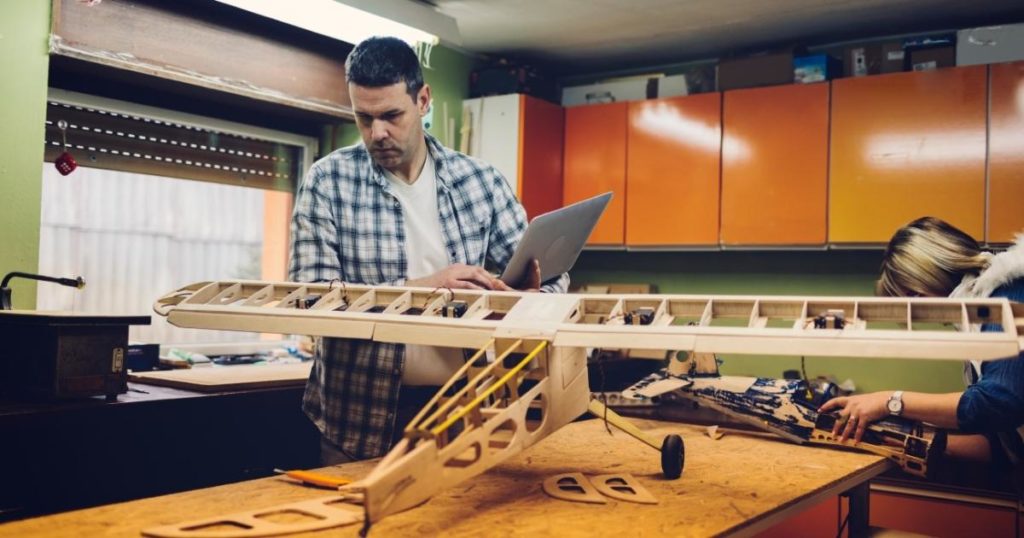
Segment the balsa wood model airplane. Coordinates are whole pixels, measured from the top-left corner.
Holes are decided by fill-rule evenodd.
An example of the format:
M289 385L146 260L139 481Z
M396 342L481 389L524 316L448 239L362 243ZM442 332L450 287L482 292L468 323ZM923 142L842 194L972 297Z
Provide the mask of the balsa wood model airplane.
M1024 305L1013 305L1004 299L963 300L943 299L702 296L682 295L581 295L430 289L324 283L222 281L193 283L158 299L153 308L180 327L296 334L478 349L404 430L403 438L366 478L340 488L341 495L299 507L278 507L143 531L149 536L268 536L362 522L366 528L388 515L420 505L438 492L477 475L530 447L588 410L660 452L663 474L677 478L683 468L683 443L677 435L655 440L590 397L587 369L588 350L596 348L687 351L695 354L732 353L926 359L998 359L1017 355L1024 346ZM317 514L315 523L289 525L264 522L256 513L287 509ZM1003 331L982 333L970 330L977 323L1000 323ZM204 531L217 522L239 529L232 533Z

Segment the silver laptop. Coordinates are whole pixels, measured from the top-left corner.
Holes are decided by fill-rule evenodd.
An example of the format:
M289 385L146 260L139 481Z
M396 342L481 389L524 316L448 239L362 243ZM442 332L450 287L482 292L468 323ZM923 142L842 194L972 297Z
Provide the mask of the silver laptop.
M612 191L588 199L583 200L554 211L538 216L531 221L511 259L500 278L505 283L514 287L520 284L525 278L532 259L540 261L541 281L546 281L570 270L577 259L591 233L612 197Z

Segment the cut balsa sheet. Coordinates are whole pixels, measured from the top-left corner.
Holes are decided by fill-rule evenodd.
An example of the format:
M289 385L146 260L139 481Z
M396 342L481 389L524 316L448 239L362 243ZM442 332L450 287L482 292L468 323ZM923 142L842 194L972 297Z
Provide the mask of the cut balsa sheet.
M146 529L142 532L143 536L155 538L259 538L315 531L355 524L362 521L363 515L361 507L342 496L334 495L326 497L216 517L196 520L178 524Z

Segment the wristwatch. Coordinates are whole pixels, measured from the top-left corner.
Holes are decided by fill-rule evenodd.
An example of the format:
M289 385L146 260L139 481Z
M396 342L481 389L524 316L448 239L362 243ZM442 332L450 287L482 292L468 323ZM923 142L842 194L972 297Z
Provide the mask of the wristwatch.
M897 390L892 394L887 402L887 407L891 416L901 416L904 408L902 397L903 395L903 390Z

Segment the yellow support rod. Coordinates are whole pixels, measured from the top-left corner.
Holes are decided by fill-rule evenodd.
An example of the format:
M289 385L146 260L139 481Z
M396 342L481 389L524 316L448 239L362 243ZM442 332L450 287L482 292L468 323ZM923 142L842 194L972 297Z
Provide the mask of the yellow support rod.
M510 370L495 383L490 386L476 398L453 415L444 422L432 429L433 435L438 435L478 406L489 396L505 385L512 377L520 371L542 351L547 345L547 341L541 341L523 360Z
M419 430L428 433L426 429L427 425L432 424L450 410L466 395L472 390L474 390L501 364L503 360L522 344L522 340L517 340L514 344L509 346L507 350L497 356L494 361L489 364L454 395L441 405L426 419L419 426ZM482 350L487 351L485 346ZM472 364L472 361L466 364Z
M629 435L661 452L661 444L651 436L639 429L636 425L612 410L607 408L603 403L597 400L591 400L589 404L588 409L593 415L600 419L606 419L607 422Z
M412 421L408 425L405 430L407 432L419 429L422 420L426 414L434 405L438 403L443 394L461 378L476 361L484 355L489 347L496 341L492 338L482 347L467 361L463 365L438 391L426 405L420 410Z

